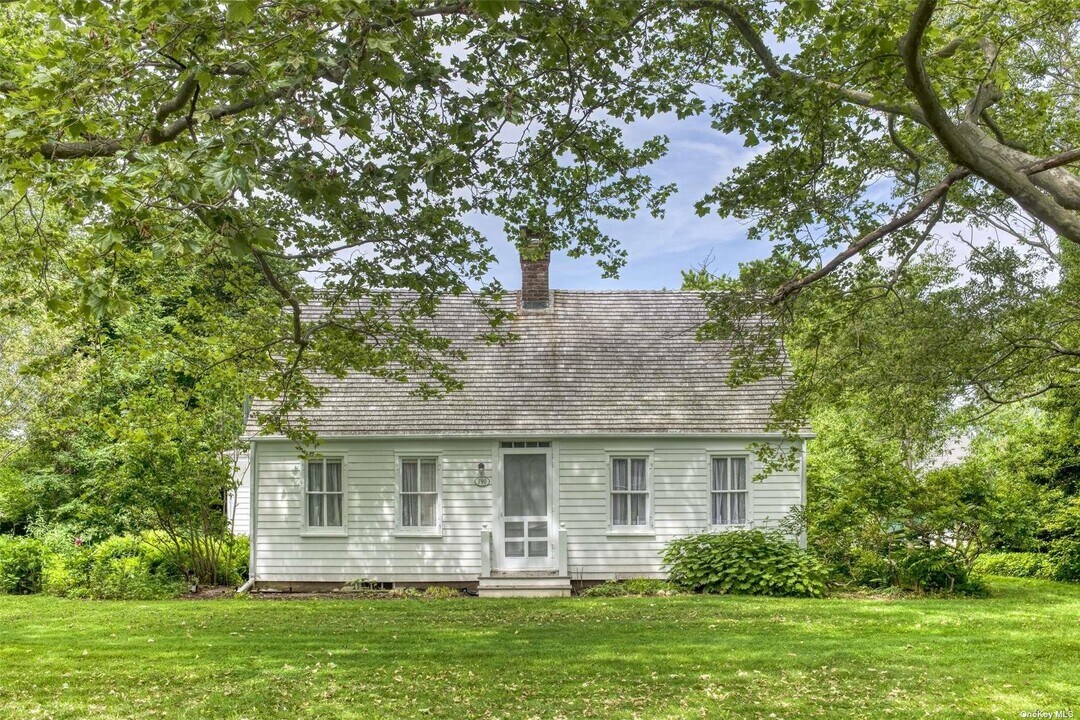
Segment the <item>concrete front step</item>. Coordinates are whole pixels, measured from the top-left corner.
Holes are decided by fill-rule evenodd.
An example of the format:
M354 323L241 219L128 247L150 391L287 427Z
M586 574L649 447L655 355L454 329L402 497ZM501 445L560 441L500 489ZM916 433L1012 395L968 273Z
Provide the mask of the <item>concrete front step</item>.
M479 578L478 592L481 597L566 597L571 595L570 577L524 575L503 575L496 577Z

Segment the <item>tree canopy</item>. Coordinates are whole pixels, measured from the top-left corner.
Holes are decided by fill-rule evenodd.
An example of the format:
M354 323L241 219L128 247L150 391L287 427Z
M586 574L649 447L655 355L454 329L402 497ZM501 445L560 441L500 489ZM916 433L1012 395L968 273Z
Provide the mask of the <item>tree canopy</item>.
M718 132L738 134L760 153L701 197L699 211L747 221L750 236L772 244L772 256L705 283L713 316L702 337L737 337L740 377L779 371L777 341L812 323L819 345L856 370L860 318L884 313L895 326L893 347L932 372L907 377L946 397L1001 404L1078 382L1075 258L1080 237L1080 102L1080 14L1071 0L894 3L874 0L842 3L705 0L574 3L536 0L309 2L38 2L27 0L2 7L0 184L3 204L5 288L63 320L104 324L138 302L124 276L172 257L196 267L230 258L268 290L284 312L277 322L258 320L237 354L257 355L265 366L256 393L281 398L280 412L262 419L272 428L313 398L305 371L370 372L391 378L422 377L424 393L453 389L452 352L416 321L433 312L442 294L500 292L484 279L493 255L470 221L481 214L501 218L508 237L538 236L546 248L597 256L605 272L616 273L625 255L603 223L661 210L672 188L652 182L646 168L667 150L664 137L629 147L622 131L642 116L708 114ZM781 405L779 419L793 424L800 403ZM326 311L304 311L319 287ZM390 302L391 290L411 291L408 302ZM497 341L498 313L489 307Z

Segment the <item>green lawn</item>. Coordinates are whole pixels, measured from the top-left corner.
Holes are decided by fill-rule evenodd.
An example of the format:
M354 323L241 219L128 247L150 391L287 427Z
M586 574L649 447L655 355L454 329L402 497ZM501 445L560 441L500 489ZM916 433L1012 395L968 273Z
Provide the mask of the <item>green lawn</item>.
M1020 711L1070 709L1080 717L1080 587L1039 581L997 580L987 600L792 600L737 597L523 600L379 600L88 602L39 597L0 597L0 717L363 718L491 718L902 717L1020 717Z

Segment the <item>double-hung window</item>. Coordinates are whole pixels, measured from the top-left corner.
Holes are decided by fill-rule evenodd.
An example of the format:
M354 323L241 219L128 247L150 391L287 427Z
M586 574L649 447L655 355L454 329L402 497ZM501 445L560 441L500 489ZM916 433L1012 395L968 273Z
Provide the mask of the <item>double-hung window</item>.
M648 467L648 457L612 457L610 463L611 472L610 485L611 507L611 529L645 529L650 525Z
M747 484L747 459L743 457L713 457L710 499L710 523L715 526L744 525L747 521L748 489Z
M399 504L399 529L434 532L439 527L438 508L438 457L402 457L400 461Z
M344 528L344 493L342 473L342 460L338 458L312 458L307 461L306 494L306 510L307 528Z

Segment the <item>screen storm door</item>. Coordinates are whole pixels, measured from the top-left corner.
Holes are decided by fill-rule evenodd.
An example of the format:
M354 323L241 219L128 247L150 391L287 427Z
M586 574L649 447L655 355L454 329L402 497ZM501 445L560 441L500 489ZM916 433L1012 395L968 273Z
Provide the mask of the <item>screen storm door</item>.
M498 568L503 570L522 569L543 570L555 568L557 563L552 547L551 526L550 448L503 448L501 455L502 471L496 503L496 520L495 555Z

